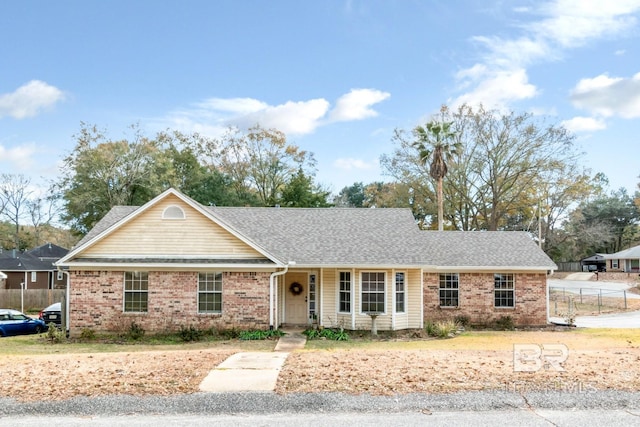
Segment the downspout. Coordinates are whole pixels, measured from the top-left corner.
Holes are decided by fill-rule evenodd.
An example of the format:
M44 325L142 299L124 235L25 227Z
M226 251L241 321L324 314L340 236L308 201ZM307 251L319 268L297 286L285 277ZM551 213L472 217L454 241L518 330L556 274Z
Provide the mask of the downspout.
M66 289L65 308L66 334L67 338L69 337L70 333L70 276L69 272L62 271L64 275L65 274L67 279L66 282Z
M546 276L545 277L546 297L546 316L547 324L551 324L550 313L550 292L549 288L548 277L553 274L554 270L549 270Z
M289 261L282 271L276 271L270 275L270 283L269 306L269 329L272 330L274 329L274 299L275 295L274 294L275 278L282 275L286 274L288 270L290 265L295 265L295 261Z
M66 275L66 285L65 308L65 321L66 337L68 338L70 335L70 275L68 271L64 271L58 265L57 269L61 272Z

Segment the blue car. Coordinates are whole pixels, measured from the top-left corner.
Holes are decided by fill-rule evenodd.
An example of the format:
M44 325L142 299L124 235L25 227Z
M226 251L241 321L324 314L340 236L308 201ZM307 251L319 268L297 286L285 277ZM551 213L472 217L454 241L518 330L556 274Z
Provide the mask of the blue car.
M41 320L32 318L19 311L10 309L0 309L0 336L4 337L8 336L30 334L39 334L48 330L48 326Z

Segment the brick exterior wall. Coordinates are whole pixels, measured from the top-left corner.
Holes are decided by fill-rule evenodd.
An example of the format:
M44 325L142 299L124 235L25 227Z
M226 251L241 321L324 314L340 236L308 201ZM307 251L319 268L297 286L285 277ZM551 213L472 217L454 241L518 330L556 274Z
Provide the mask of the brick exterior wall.
M96 331L123 332L128 330L132 322L137 322L146 332L153 333L176 331L182 326L186 327L193 326L200 329L212 328L225 329L235 328L242 329L266 329L269 325L269 273L229 272L223 273L222 297L222 314L199 314L197 304L198 272L164 272L152 271L148 272L148 313L123 313L124 285L124 271L70 271L70 324L71 334L79 335L84 328Z
M494 277L492 273L459 273L459 305L455 308L441 308L439 297L439 273L424 273L424 322L453 319L458 316L466 316L472 325L488 325L504 316L510 316L515 326L528 326L543 325L547 324L546 313L546 274L514 274L515 308L494 308Z

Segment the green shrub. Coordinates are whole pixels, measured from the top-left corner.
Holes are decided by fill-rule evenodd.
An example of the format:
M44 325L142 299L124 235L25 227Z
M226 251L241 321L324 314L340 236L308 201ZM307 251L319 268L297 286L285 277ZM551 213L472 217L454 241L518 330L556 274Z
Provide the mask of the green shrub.
M435 322L428 321L425 326L425 330L429 336L432 336L442 338L446 338L450 337L454 335L459 331L460 325L454 320L443 320Z
M198 329L193 326L186 327L182 326L181 327L178 334L182 341L187 342L200 341L204 335L204 331Z
M273 329L274 330L253 330L243 331L239 332L238 339L243 340L262 340L281 337L285 334L282 331Z
M428 336L436 336L436 326L434 322L430 320L428 320L425 325L425 330Z
M325 328L320 330L316 329L308 329L303 332L309 340L324 338L325 339L339 341L345 341L349 340L349 336L347 332L342 328L334 329L329 328Z
M241 330L234 327L235 328L228 329L224 329L219 331L219 335L225 338L226 339L237 339L242 331Z
M307 338L309 340L320 338L321 331L317 329L309 328L311 329L307 329L302 332Z
M496 329L503 330L514 330L515 326L514 325L513 319L509 316L501 316L500 318L495 321L495 325Z
M58 343L62 342L66 340L66 332L60 328L59 328L53 323L49 323L48 325L47 338L50 342L54 343Z
M87 328L85 328L81 331L80 338L81 340L86 341L93 341L95 338L95 331L91 329Z
M454 317L454 321L459 325L465 328L467 328L470 324L470 320L469 316L465 315L459 315Z
M132 340L138 340L144 337L146 331L138 324L134 321L130 324L130 326L127 332L127 338L131 339Z

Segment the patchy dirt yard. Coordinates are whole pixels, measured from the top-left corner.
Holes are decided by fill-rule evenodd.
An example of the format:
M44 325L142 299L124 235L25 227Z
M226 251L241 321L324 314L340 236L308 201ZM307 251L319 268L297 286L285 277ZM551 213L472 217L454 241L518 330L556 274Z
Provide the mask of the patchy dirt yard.
M544 330L521 332L476 332L445 340L411 340L336 343L322 342L307 343L307 349L290 354L280 375L276 392L281 393L332 391L349 393L398 394L418 392L445 393L467 390L543 391L548 390L582 391L612 389L640 391L640 333L635 331L583 332L574 330L561 332ZM235 352L248 350L228 343L199 349L185 345L183 350L134 352L33 355L8 355L0 358L0 395L24 401L65 399L77 396L94 396L111 394L162 395L197 392L200 383L211 369ZM541 368L535 372L514 372L514 344L562 344L568 348L568 358L560 364L565 371Z

